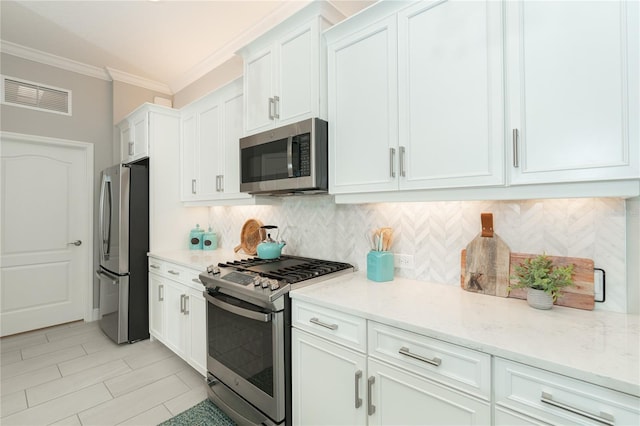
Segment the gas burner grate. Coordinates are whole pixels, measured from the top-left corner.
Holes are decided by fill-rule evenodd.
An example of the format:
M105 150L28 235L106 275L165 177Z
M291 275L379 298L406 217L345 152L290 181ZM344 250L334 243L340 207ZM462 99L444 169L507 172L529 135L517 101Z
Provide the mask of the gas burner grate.
M263 277L275 279L291 284L348 269L352 268L352 264L292 256L281 256L280 258L274 259L269 259L251 258L226 262L227 263L219 263L219 267L231 268L241 271L248 271L256 273Z

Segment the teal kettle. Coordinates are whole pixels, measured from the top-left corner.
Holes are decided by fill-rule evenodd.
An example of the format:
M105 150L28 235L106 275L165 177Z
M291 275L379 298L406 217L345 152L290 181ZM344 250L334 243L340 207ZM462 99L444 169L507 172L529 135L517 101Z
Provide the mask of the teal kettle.
M280 257L282 248L287 244L283 241L276 241L279 234L279 230L276 236L276 240L272 239L269 231L273 229L278 229L278 227L273 225L265 225L260 228L264 229L267 236L264 241L257 245L257 256L261 259L275 259Z

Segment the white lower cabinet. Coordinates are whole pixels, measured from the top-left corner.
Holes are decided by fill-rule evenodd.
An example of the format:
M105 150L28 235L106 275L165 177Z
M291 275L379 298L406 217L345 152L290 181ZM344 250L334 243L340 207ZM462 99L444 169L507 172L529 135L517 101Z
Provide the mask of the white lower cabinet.
M640 398L537 368L496 357L494 363L495 423L499 425L523 424L602 425L640 425Z
M293 425L457 425L640 425L640 398L570 377L509 360L340 311L294 299L292 303L292 375Z
M367 420L366 407L366 355L357 352L294 328L292 332L292 365L293 425L365 425Z
M490 356L459 347L441 343L436 350L430 339L410 332L412 342L420 344L406 349L407 332L344 313L293 300L292 365L293 425L440 425L445 424L482 425L491 423L490 384ZM395 353L404 348L416 365L405 365L402 360L395 362L392 357L377 359L378 354L384 354L371 331L379 328L388 333L395 329L400 335ZM453 378L473 388L479 386L475 393L484 395L485 385L487 398L473 396L458 388L447 384ZM434 361L429 351L438 350L435 362L444 366L445 373L433 373L429 370L434 365L422 366L422 358ZM368 347L361 337L363 327L369 330ZM473 366L480 369L488 366L489 370L477 372ZM463 363L469 368L459 368ZM458 348L462 354L455 353Z
M368 383L367 408L369 415L368 425L488 425L491 421L491 407L489 402L479 400L456 390L434 382L424 377L369 357L367 363Z
M206 375L206 302L202 294L202 290L192 280L197 278L199 272L152 258L148 261L150 270L149 277L150 287L149 298L150 332L151 336L157 339L188 363L204 376Z

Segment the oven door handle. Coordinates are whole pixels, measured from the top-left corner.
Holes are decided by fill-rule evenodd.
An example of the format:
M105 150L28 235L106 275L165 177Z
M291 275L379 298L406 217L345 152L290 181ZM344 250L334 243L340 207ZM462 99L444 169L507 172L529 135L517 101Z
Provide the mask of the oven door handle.
M245 317L251 319L263 322L271 322L271 313L256 312L235 306L224 302L206 293L205 297L207 301L220 308L231 313Z

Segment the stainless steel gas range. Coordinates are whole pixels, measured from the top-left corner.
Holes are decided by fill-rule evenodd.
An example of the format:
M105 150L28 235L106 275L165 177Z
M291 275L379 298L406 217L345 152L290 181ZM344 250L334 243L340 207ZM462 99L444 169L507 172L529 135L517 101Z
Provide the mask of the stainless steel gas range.
M198 277L207 289L204 293L207 303L207 364L209 388L208 393L209 398L239 424L274 425L291 424L291 303L288 293L293 289L313 284L339 275L354 272L353 265L344 263L292 256L281 256L280 258L267 260L254 258L212 265Z

